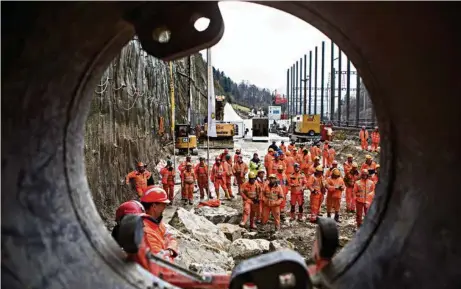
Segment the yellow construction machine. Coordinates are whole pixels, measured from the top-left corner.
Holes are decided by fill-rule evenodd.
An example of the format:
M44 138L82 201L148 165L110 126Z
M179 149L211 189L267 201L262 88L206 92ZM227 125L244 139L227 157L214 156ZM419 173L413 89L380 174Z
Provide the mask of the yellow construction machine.
M209 147L213 149L233 149L234 145L234 141L233 138L235 134L235 125L231 123L223 122L224 116L225 96L216 96L216 104L215 108L216 114L216 129L217 137L210 137L209 142ZM207 136L208 126L206 123L204 130L200 138L200 148L207 148Z
M197 139L196 135L192 134L191 133L190 125L186 124L176 124L175 127L175 148L178 152L178 154L187 154L198 155L197 144Z
M320 139L321 129L321 118L320 114L316 114L312 115L305 114L296 116L294 120L290 129L290 139L294 141L304 141L311 140Z

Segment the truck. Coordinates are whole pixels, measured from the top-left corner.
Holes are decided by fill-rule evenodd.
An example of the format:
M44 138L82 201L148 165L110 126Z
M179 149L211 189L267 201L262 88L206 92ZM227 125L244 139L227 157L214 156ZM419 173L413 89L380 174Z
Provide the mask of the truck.
M252 120L252 141L255 142L268 142L269 140L269 118L265 117L254 117Z
M302 115L295 116L289 130L289 134L290 140L297 142L312 141L316 141L320 140L321 136L321 132L322 126L321 128L320 114L306 114Z

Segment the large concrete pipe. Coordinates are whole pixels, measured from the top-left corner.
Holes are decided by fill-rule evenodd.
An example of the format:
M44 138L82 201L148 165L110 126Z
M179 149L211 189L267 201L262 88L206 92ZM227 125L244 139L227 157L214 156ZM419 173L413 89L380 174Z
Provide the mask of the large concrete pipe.
M175 16L176 11L185 11L175 2L47 2L2 2L2 285L8 288L145 288L147 281L135 273L131 266L121 261L121 253L103 226L93 204L86 180L83 155L83 129L92 91L106 66L135 33L147 33L142 18L156 21L162 17L149 17L149 13L163 13L183 26L190 25L190 20ZM265 2L260 4L276 7L309 22L334 40L350 58L362 77L373 99L382 135L382 182L366 222L355 238L339 253L325 273L331 285L338 288L460 288L461 251L460 246L461 234L458 213L461 196L458 183L461 141L461 116L459 112L461 27L456 3L410 2L335 3L331 2ZM217 25L212 36L196 41L184 37L172 49L162 51L162 57L177 57L218 40L222 34L222 26ZM141 7L143 14L132 13ZM156 47L142 43L155 52Z

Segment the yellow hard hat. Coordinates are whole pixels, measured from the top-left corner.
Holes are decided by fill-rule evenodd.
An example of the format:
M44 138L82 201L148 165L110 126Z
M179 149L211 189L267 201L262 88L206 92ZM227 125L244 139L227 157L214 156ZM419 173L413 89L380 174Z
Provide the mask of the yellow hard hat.
M353 162L352 165L353 168L357 168L358 166L359 165L355 162Z
M367 174L368 175L369 174L368 170L364 169L360 172L363 174Z
M366 155L365 158L368 159L372 159L372 156L370 155Z
M284 154L287 156L291 156L291 152L288 151Z
M271 148L268 149L269 152L273 152L274 150Z
M250 172L248 175L249 179L253 179L256 178L256 174L254 172Z
M277 178L276 174L271 174L270 173L269 178Z
M279 170L283 170L284 169L283 165L280 165L276 168Z
M332 170L332 175L339 176L340 176L340 172L339 169L336 168Z
M323 172L323 166L320 165L316 167L316 171L319 172Z
M353 158L353 155L351 154L347 154L346 157L349 158Z

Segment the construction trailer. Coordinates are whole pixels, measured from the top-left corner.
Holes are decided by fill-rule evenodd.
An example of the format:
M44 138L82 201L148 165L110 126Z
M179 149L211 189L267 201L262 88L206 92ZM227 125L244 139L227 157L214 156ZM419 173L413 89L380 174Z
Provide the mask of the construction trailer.
M320 114L314 114L312 115L306 114L302 115L298 115L292 118L292 122L289 129L289 134L290 140L297 142L316 141L320 140L321 136L321 129L322 129L321 125Z
M252 141L255 142L268 142L269 140L269 118L265 117L257 117L252 119Z

